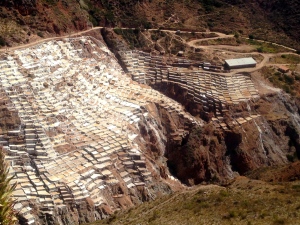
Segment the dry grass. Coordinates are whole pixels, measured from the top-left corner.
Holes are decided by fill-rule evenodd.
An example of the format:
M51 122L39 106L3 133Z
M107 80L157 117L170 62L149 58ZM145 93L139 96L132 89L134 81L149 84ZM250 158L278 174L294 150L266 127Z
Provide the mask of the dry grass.
M227 38L222 38L207 40L196 42L196 45L224 45L237 46L240 44L237 41L237 39L233 37L229 37Z
M290 73L286 74L280 73L277 69L277 67L272 66L270 67L264 67L260 70L263 77L269 80L274 86L284 90L287 93L291 94L291 95L299 97L300 95L299 86L300 88L300 76L296 74L294 75Z
M249 39L248 40L244 40L244 42L249 44L255 46L258 52L265 53L275 53L286 52L290 51L283 47L277 45L271 44L273 43L261 42L255 40Z
M261 181L251 180L244 178L239 178L227 188L215 186L197 186L188 191L159 199L153 202L146 203L123 214L118 214L107 220L98 222L93 224L175 224L269 224L297 224L300 220L300 187L299 182L294 183L270 184Z
M0 36L5 39L9 39L13 38L16 40L21 40L25 35L23 30L21 26L19 25L14 21L4 19L0 19Z
M270 62L276 64L274 63L279 64L299 64L300 62L300 56L292 54L282 54L284 55L273 57L275 58L270 59Z

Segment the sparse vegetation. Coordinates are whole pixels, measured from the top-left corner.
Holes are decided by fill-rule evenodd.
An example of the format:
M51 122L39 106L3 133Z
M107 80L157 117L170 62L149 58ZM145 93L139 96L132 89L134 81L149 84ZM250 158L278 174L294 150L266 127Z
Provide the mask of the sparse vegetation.
M17 219L16 220L15 213L13 207L14 206L14 202L11 197L11 195L16 186L16 184L11 184L10 181L11 181L13 177L9 177L9 166L7 162L5 161L5 157L3 149L1 147L0 152L0 224L3 225L14 225Z
M0 36L0 46L5 46L6 44L5 39L4 38Z
M57 1L55 0L45 0L43 1L49 5L53 6L57 5Z
M219 38L215 39L207 40L200 41L195 44L200 45L225 45L236 46L240 44L236 41L238 40L239 40L239 39L232 37L228 37L230 38Z
M249 39L245 42L248 44L256 46L257 51L261 53L274 53L287 52L288 50L286 48L272 44L272 43L263 42L255 40Z
M39 37L43 38L44 36L42 32L40 31L38 31L37 34Z
M280 56L277 56L273 58L270 59L270 62L278 64L296 64L300 63L300 56L292 54L284 54Z
M217 0L198 0L202 5L207 13L214 11L215 8L219 8L223 6L222 2Z
M252 34L250 34L249 37L250 40L253 40L254 39L254 35Z
M277 70L277 68L271 67L263 67L261 71L263 76L267 79L275 86L284 90L285 92L290 94L294 96L300 96L299 90L300 84L299 76L295 74L290 73L288 74L282 73Z
M279 185L275 185L243 178L239 178L227 188L212 186L198 186L184 193L175 193L174 195L160 198L152 202L145 203L135 208L130 210L130 213L121 213L117 215L113 222L110 220L106 220L93 223L94 225L99 224L120 224L124 225L135 224L187 224L199 224L200 221L204 221L208 224L252 224L255 217L255 224L296 224L298 220L298 213L289 213L294 209L299 208L300 197L297 186L286 183ZM294 200L286 204L286 199L292 199Z
M138 29L125 29L115 28L114 31L117 34L122 36L127 42L132 49L135 48L139 48L143 47L142 43L140 42L139 37L140 30Z

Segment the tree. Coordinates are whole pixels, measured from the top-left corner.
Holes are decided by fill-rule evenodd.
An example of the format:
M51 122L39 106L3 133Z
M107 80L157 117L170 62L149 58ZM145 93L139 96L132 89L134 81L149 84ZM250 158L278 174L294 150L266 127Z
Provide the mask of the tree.
M12 181L13 177L9 177L9 166L7 162L5 160L5 155L3 150L1 147L0 152L0 224L3 225L14 225L17 219L16 218L14 208L13 210L14 202L11 196L16 186L16 183L12 184L11 183L11 179Z
M249 39L254 39L254 35L253 34L249 34Z
M263 47L261 46L257 48L257 50L259 53L263 53L264 51Z
M6 44L6 43L5 39L1 36L0 37L0 46L5 46Z

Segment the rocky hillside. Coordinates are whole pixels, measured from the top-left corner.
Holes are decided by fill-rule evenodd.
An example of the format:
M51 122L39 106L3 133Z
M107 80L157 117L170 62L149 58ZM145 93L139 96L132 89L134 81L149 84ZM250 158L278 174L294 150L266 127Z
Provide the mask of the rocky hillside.
M300 153L300 109L298 92L290 91L291 87L298 87L298 56L282 46L269 45L244 38L250 36L265 39L298 48L299 7L297 1L258 1L196 0L186 1L168 0L164 2L156 0L147 1L45 0L5 0L0 2L0 45L8 47L54 36L66 36L16 48L8 48L0 57L0 143L5 151L11 166L10 172L18 183L14 195L20 224L80 224L111 218L104 222L120 224L145 223L168 223L173 221L166 214L176 212L173 218L180 222L179 213L170 206L164 212L160 207L172 203L189 218L191 224L196 223L204 214L206 223L247 223L254 218L259 218L261 223L285 224L297 221L298 213L283 214L282 208L299 209L298 197L299 185L294 183L276 185L241 178L240 174L266 181L297 181ZM229 71L221 68L225 58L242 57L253 57L257 62L257 67L244 71ZM147 204L142 215L138 209L130 216L117 221L115 213L155 199L156 202ZM290 74L279 73L277 65L293 64ZM93 30L77 36L70 34L89 29L94 26L114 27ZM287 88L293 96L271 85L272 81L282 87L293 84ZM208 72L201 68L205 61L210 62L213 69ZM207 183L227 186L194 187L194 185ZM164 31L163 28L174 30L190 30L194 32ZM296 196L295 201L286 201L286 196ZM273 214L268 209L279 201ZM273 66L271 72L265 71L268 66ZM166 197L178 190L183 192ZM271 172L263 168L273 166Z
M297 159L299 155L299 109L293 98L276 89L268 94L261 93L249 74L227 75L198 72L184 68L180 59L176 57L164 62L164 57L144 52L132 51L124 39L118 39L112 29L103 29L101 34L97 31L90 32L88 36L59 39L41 43L37 45L12 51L2 56L0 77L1 81L1 141L12 167L11 172L18 183L14 196L17 201L15 208L18 212L19 224L39 223L46 224L80 224L106 218L116 211L124 210L144 202L152 200L171 193L179 189L184 190L188 188L182 184L190 186L201 183L225 184L239 174L245 174L261 167L286 164ZM111 53L105 44L112 47L115 55ZM124 73L119 64L123 65L128 74Z
M191 185L207 181L221 183L235 176L236 171L241 174L266 166L285 164L298 158L300 153L299 124L300 120L299 113L299 105L296 99L278 89L265 94L266 88L260 89L248 73L231 76L219 74L209 75L203 72L199 72L195 69L185 69L181 67L192 67L194 62L186 59L174 58L167 56L159 56L157 52L149 53L131 50L132 43L138 45L140 49L146 50L149 45L153 44L144 34L134 35L140 31L123 31L121 36L110 30L103 30L103 35L108 45L112 47L120 62L133 79L141 83L147 83L153 88L182 104L195 118L200 118L207 122L203 127L191 129L189 133L181 142L172 139L172 133L168 135L169 142L167 142L165 155L169 169L183 183ZM168 34L161 34L166 40ZM164 47L163 40L159 44ZM170 38L174 43L176 38ZM173 50L172 43L169 47ZM179 67L183 70L178 72ZM116 33L120 31L114 29ZM261 91L257 92L258 87Z
M129 1L125 0L118 1L102 0L104 1L86 0L43 0L39 1L31 0L5 0L0 2L0 45L13 45L17 43L25 43L41 37L51 36L59 34L65 34L89 28L93 26L102 26L152 28L157 28L161 27L166 28L195 30L200 31L210 30L247 36L251 34L254 37L288 45L298 49L300 44L296 41L300 39L299 32L299 5L298 1L278 1L274 0L264 1L256 1L198 0L186 1L170 0L163 2L156 0Z
M6 160L11 164L10 173L15 176L12 181L18 183L13 193L16 203L14 207L18 214L19 224L80 224L106 218L115 211L119 211L172 192L183 187L181 183L172 177L168 169L165 156L166 146L172 139L181 142L193 127L201 127L203 123L201 119L193 117L177 102L152 89L148 86L139 84L124 73L113 54L109 50L97 31L78 38L67 38L49 41L27 48L15 50L1 56L0 88L1 118L0 142L6 154ZM169 133L176 133L173 137L169 137Z
M187 191L175 193L173 195L164 197L129 210L124 213L121 212L114 215L109 219L93 223L93 225L108 224L119 225L142 224L140 225L153 224L226 224L239 224L243 225L249 224L262 225L266 224L279 225L299 224L299 218L300 189L299 182L282 183L278 184L249 179L245 177L237 177L231 184L224 187L209 185L203 185L194 187Z

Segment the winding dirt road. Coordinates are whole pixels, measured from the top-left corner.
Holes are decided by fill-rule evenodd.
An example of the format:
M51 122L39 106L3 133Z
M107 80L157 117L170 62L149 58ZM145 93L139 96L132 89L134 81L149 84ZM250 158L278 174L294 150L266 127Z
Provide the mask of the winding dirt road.
M218 37L205 38L201 39L197 39L187 42L183 40L185 44L189 45L189 46L198 48L216 50L224 52L245 55L245 54L256 55L260 54L264 58L255 68L237 69L230 73L226 73L227 75L231 75L242 72L253 72L258 70L265 66L269 62L270 58L278 55L287 54L292 54L297 55L296 53L290 52L276 53L272 54L268 53L260 53L252 51L253 52L242 52L234 51L236 46L216 45L204 46L196 45L197 42L205 40L212 40L222 38L231 38L235 35L227 35L223 33L217 32L194 32L199 33L207 34L214 33L218 35ZM26 44L12 47L8 48L4 48L0 49L0 53L4 53L13 51L19 49L26 48L48 41L54 40L58 40L64 38L73 37L82 35L91 31L103 29L105 27L94 27L87 30L82 31L62 36L57 37L53 37L42 39ZM283 47L287 49L293 51L297 50L285 46L274 43L271 44ZM172 30L166 30L162 29L162 31L173 33L175 33L178 31ZM186 31L180 31L180 33L190 33L192 32ZM256 40L261 42L272 43L266 41ZM122 29L133 29L131 28L119 28ZM151 30L158 30L156 29L148 29ZM230 49L223 49L227 47ZM274 65L276 64L271 64Z

